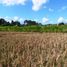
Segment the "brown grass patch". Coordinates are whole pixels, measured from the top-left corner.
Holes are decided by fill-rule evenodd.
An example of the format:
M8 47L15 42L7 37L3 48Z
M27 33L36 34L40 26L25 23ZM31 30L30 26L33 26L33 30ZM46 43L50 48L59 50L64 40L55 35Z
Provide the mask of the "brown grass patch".
M28 33L12 32L0 32L0 67L67 67L67 33L37 33L31 32L33 33Z

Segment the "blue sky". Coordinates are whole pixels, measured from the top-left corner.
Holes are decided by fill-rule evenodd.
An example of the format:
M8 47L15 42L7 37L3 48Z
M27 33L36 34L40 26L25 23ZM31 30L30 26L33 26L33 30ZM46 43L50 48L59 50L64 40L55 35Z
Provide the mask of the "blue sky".
M9 21L13 19L14 20L19 20L22 24L25 19L29 19L34 20L43 24L48 24L52 23L53 24L57 23L62 22L62 21L67 22L67 0L0 0L0 17L4 18L8 21Z

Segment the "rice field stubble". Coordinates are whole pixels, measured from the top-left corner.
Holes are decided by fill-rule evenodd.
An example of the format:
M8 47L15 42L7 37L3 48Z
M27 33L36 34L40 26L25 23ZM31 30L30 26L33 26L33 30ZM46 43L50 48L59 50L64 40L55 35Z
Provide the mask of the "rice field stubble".
M67 33L33 33L35 32L31 33L13 32L0 32L0 67L67 67Z

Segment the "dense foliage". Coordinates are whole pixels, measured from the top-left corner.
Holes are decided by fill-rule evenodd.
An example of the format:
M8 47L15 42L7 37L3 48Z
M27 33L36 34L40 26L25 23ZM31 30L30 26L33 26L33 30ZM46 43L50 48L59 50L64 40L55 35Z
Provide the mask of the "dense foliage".
M26 25L24 26L35 25L40 25L35 21L30 20L26 20L25 19L24 24L22 24L18 21L13 21L12 19L11 23L2 18L0 20L0 25L5 26L21 26Z

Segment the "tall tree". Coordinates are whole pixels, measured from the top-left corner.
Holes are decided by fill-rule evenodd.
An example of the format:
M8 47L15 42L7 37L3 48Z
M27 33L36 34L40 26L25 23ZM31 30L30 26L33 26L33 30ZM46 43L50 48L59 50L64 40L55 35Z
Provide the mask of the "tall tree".
M24 21L24 25L38 25L38 23L36 21L26 20Z
M20 26L21 25L19 21L13 21L12 19L11 24L13 26Z
M1 18L0 21L0 25L5 25L3 26L7 25L6 26L10 24L10 23L5 20L6 19Z
M60 22L59 25L64 25L64 22Z

